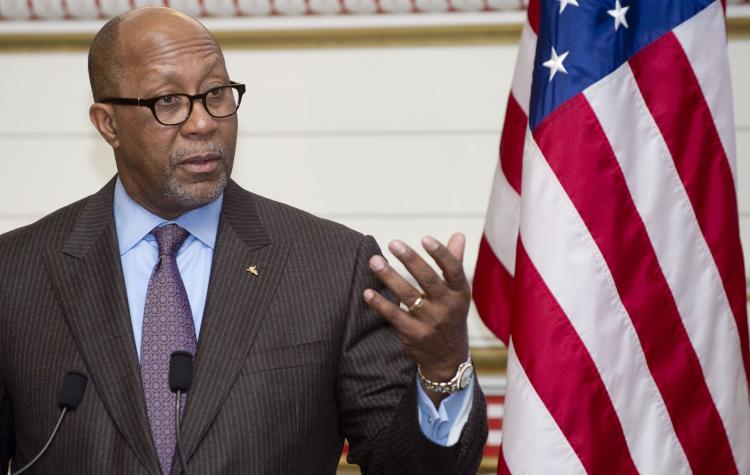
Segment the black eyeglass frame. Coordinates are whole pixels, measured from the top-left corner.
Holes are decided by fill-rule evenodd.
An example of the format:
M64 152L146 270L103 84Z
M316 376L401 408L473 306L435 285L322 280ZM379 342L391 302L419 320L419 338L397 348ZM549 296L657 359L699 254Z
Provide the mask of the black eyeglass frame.
M245 84L237 83L232 81L228 84L213 87L202 93L192 95L184 93L175 93L165 94L150 98L145 99L139 98L104 98L96 102L102 103L120 105L131 105L145 107L150 109L156 121L165 126L178 126L188 121L191 115L194 101L200 99L206 112L214 118L225 118L235 114L240 106L242 98L246 90ZM170 96L183 96L189 98L189 108L187 116L183 121L172 124L166 124L159 119L154 106L159 99ZM212 113L206 103L206 96L216 89L230 87L234 89L238 92L237 104L234 112L226 115L218 116Z

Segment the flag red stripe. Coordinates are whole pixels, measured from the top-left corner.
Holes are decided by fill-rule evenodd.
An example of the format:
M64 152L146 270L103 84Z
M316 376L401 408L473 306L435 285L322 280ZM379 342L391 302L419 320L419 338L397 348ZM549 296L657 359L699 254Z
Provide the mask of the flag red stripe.
M539 31L540 7L540 0L530 0L528 5L527 14L529 24L533 31L538 35Z
M597 369L584 344L536 269L519 240L517 248L516 284L518 288L516 314L511 323L511 329L515 351L532 385L558 425L588 473L626 474L637 473L629 452L622 429L611 401ZM570 397L582 402L586 409L581 411L578 404L571 404Z
M630 65L643 97L661 132L664 137L694 210L700 227L718 269L737 325L746 377L750 384L750 348L748 342L748 330L743 259L739 230L737 202L732 172L709 108L687 56L675 35L670 33L656 41L630 59Z
M497 258L483 234L480 244L473 282L472 295L478 311L487 327L507 345L509 344L509 331L514 292L513 286L514 282L513 277Z
M586 224L609 268L621 298L637 333L653 378L662 395L676 432L693 471L697 473L737 473L725 430L705 382L698 358L689 340L670 289L663 274L643 223L630 196L625 179L604 132L583 94L575 97L547 118L534 132L539 147Z
M497 474L500 475L512 475L506 463L503 455L502 446L500 448L498 459L498 467Z
M508 99L504 124L500 144L500 163L503 173L511 186L520 196L521 192L521 175L524 143L527 129L528 119L515 98L511 93Z

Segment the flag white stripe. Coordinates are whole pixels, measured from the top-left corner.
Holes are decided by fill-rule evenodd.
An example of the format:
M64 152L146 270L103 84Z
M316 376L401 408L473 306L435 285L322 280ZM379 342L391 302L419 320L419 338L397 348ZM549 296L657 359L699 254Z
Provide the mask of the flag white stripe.
M645 226L659 263L674 297L683 322L701 365L707 385L727 432L734 456L741 473L750 472L750 407L737 327L720 276L666 143L647 107L629 65L625 63L608 77L583 91L610 142L625 177L630 194Z
M678 440L663 400L650 372L635 329L621 301L607 264L580 215L572 203L530 134L526 140L523 166L521 236L524 247L535 267L583 342L592 358L606 388L623 430L632 459L640 473L669 474L690 473L688 461Z
M707 103L724 149L736 184L736 154L735 131L731 85L731 80L726 42L724 15L721 3L717 0L698 14L674 29L674 33L687 55Z
M519 104L525 115L528 117L530 100L533 68L533 63L537 40L537 36L532 29L527 21L522 30L511 89L511 93Z
M516 251L520 214L520 197L507 180L500 166L496 166L487 215L485 225L485 236L494 254L510 274L514 275L515 267Z
M585 470L579 459L550 413L531 384L515 353L514 347L511 340L508 353L507 375L509 384L505 400L506 414L503 424L503 456L510 472L514 474L586 474Z
M494 254L510 274L514 275L515 268L516 246L518 236L519 222L520 197L507 180L500 165L495 170L485 225L485 236ZM520 106L524 113L528 117L533 67L533 59L535 52L537 37L527 21L523 28L519 46L511 93Z

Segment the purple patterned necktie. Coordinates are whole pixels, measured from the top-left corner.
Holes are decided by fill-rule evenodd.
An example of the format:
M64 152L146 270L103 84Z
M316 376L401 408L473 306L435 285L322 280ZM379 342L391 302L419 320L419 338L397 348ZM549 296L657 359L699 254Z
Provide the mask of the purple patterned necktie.
M141 353L141 374L151 431L163 474L170 473L176 444L174 395L169 388L168 373L171 353L178 350L187 351L194 355L196 348L196 336L192 314L185 288L176 263L176 254L189 233L174 223L153 229L159 249L159 257L149 280L143 319Z

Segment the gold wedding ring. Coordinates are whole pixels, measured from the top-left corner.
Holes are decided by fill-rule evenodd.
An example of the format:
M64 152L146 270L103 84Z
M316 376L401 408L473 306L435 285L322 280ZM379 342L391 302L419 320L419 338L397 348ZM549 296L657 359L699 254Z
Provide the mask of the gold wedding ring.
M415 300L413 304L408 307L408 312L412 312L417 309L423 305L425 300L424 298L424 294L422 294Z

